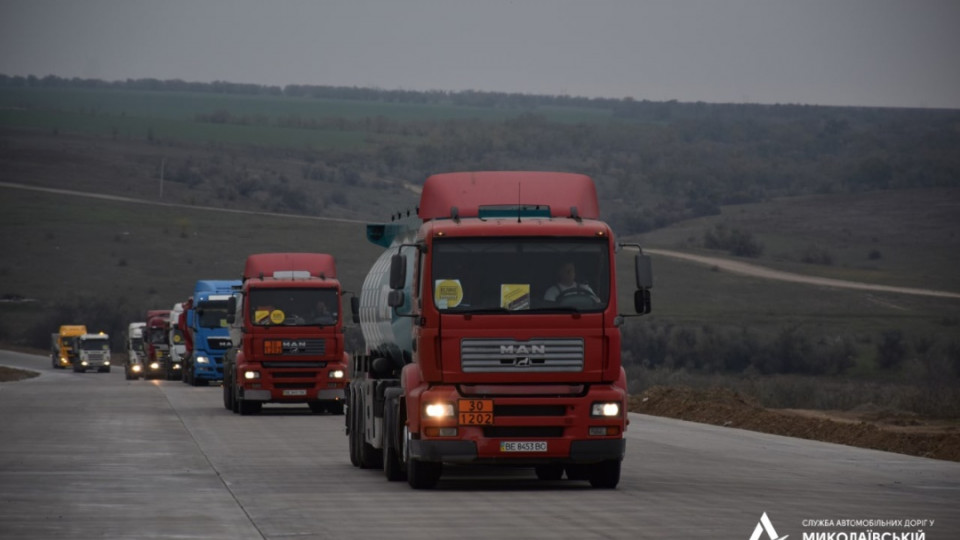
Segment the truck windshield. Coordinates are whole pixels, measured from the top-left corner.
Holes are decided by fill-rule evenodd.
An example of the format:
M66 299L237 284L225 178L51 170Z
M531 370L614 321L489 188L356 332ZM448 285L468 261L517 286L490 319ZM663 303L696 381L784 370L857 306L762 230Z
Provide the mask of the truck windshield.
M130 343L130 347L132 350L139 351L143 350L143 338L132 338Z
M227 311L228 305L227 301L207 301L199 303L196 309L198 316L199 326L205 328L224 328L228 327L227 320Z
M290 326L323 326L335 324L338 320L338 294L336 289L299 288L281 289L252 289L246 302L248 307L248 318L254 325L263 326L279 325Z
M83 350L91 351L108 350L109 348L109 342L105 339L89 339L85 340L82 340L79 347Z
M463 313L560 312L583 312L602 311L608 304L610 292L609 248L607 238L560 239L542 238L518 238L474 239L453 238L434 241L431 285L435 306L442 311Z

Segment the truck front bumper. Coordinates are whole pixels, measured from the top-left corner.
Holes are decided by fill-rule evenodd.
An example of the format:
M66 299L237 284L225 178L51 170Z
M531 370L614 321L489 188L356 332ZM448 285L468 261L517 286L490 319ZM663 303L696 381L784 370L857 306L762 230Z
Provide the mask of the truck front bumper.
M336 401L344 399L344 388L326 388L318 390L302 390L303 394L290 391L292 390L270 389L250 389L240 388L240 395L243 400L254 401L284 403L293 403L311 401Z
M536 464L552 461L564 463L597 463L610 460L622 460L625 454L625 439L584 440L574 440L569 442L569 450L565 456L554 453L521 455L515 454L505 454L498 456L479 456L476 442L469 440L414 440L409 441L410 457L421 461L436 462L465 463L520 464Z

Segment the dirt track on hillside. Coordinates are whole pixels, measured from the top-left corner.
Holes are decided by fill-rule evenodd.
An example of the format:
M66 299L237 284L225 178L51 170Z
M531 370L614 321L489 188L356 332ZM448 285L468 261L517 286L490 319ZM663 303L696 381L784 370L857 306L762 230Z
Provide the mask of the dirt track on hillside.
M760 266L728 259L691 254L669 250L657 249L644 249L645 253L664 256L693 262L731 272L752 277L831 287L866 290L880 292L929 296L960 299L960 294L955 292L882 285L811 276L775 270Z

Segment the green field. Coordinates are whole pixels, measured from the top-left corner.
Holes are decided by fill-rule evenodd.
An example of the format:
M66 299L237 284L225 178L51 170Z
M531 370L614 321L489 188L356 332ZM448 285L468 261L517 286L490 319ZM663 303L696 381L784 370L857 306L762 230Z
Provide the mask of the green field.
M503 121L526 113L535 112L551 121L563 123L608 122L611 114L602 110L553 107L542 107L534 110L392 103L362 101L176 92L156 92L133 90L99 90L64 88L0 88L0 126L22 129L35 129L109 137L152 138L198 143L248 144L280 147L361 148L369 134L331 129L299 129L279 127L280 120L290 118L307 120L340 119L359 121L381 118L396 122L460 120ZM235 123L217 124L197 121L197 115L209 115L220 111L226 112L233 117L250 119L252 123L243 126Z

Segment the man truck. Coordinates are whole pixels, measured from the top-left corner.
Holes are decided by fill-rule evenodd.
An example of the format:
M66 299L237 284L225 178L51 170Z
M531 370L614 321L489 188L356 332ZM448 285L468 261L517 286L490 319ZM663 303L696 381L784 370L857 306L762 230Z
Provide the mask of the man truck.
M431 488L440 480L444 463L509 465L532 468L541 480L587 480L596 488L616 488L625 450L627 383L620 359L622 315L617 312L615 253L618 249L609 226L601 221L593 179L579 174L535 172L439 173L426 179L417 213L388 223L367 225L367 239L387 249L372 266L352 306L367 348L351 358L346 423L351 463L362 468L382 468L389 481L405 478L414 489ZM635 257L636 290L633 298L636 314L650 312L651 262L641 250ZM547 290L557 285L557 270L572 263L578 283L547 299Z
M53 369L64 369L68 367L72 367L79 353L79 337L87 333L87 329L85 325L60 325L59 332L51 335L51 361Z
M267 253L251 255L247 258L240 288L231 305L231 335L235 346L227 353L224 364L223 403L226 409L245 415L258 413L265 403L306 403L313 413L329 412L342 415L348 358L344 350L340 283L337 278L334 258L329 254L309 253Z
M209 382L223 380L223 355L232 345L227 322L228 302L233 296L233 288L241 285L240 280L197 280L194 290L192 306L186 310L186 320L193 348L192 353L186 357L183 366L185 381L193 386L207 385Z

